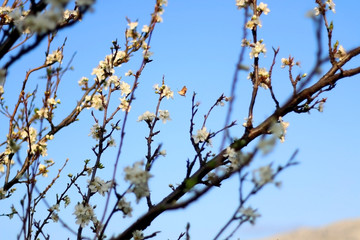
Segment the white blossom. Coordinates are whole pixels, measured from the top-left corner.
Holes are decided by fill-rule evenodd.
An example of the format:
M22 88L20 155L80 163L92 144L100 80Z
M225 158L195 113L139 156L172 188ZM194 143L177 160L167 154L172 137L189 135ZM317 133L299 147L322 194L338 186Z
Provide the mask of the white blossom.
M141 121L152 122L153 120L156 116L155 114L148 111L146 111L146 112L139 116L137 121L139 122Z
M126 111L129 112L131 108L131 107L128 100L127 101L126 97L122 97L124 98L120 98L120 103L119 107L122 111Z
M171 120L170 115L168 110L159 110L159 118L163 121L161 122L166 123L166 121L170 121Z
M102 133L102 129L98 123L95 123L92 127L90 131L89 137L90 136L92 136L93 139L98 140L100 139ZM105 131L104 132L105 134Z
M133 238L131 239L136 240L140 240L144 239L144 236L142 231L140 230L135 230L132 234Z
M257 26L261 28L262 26L260 19L257 15L253 15L251 19L246 23L246 28L251 29L251 30L255 28Z
M270 10L267 6L269 5L263 3L262 1L258 6L257 8L261 11L266 15L270 12Z
M253 5L252 1L253 2L252 0L236 0L236 5L238 8L239 9L245 8L249 6L252 6Z
M334 55L334 57L339 59L341 61L346 55L347 54L345 50L341 44L338 49Z
M209 131L208 133L206 127L202 127L204 128L198 130L196 135L193 135L192 137L194 140L195 144L200 143L198 142L203 142L207 140L209 136Z
M82 203L78 203L75 207L75 210L73 214L76 216L76 224L78 224L83 228L87 225L88 225L90 221L96 222L97 220L97 219L93 210L93 208L91 205Z
M142 169L142 166L145 164L142 162L137 162L131 167L126 167L124 170L126 174L125 176L125 180L130 182L134 185L131 189L131 190L135 195L138 202L141 198L149 195L148 183L148 179L153 176L147 171Z
M118 209L122 211L124 215L125 218L126 216L130 217L132 216L132 212L133 210L130 204L131 203L126 201L125 197L122 197L118 203L117 205Z
M252 59L254 57L258 57L260 53L264 53L265 54L267 50L266 51L265 44L262 44L262 41L259 41L255 43L256 44L252 46L252 49L250 53L250 58Z
M120 84L121 96L125 95L126 97L130 92L131 94L131 88L129 84L123 81L121 81Z
M334 4L333 0L326 0L326 4L328 5L329 10L333 11L333 13L336 13L335 8L335 2Z
M256 184L260 186L262 186L266 184L267 183L273 182L273 170L270 165L268 165L259 168L253 171L253 177L252 181Z
M99 177L95 177L93 181L88 180L89 184L89 188L92 193L96 193L97 192L103 196L105 196L105 193L111 188L112 184L112 182L110 181L106 182L100 178Z
M61 51L60 50L56 50L54 51L46 57L46 62L44 62L48 65L49 65L56 62L62 63L63 55Z
M170 97L173 98L173 94L174 94L172 90L168 86L164 85L160 86L157 84L154 85L155 93L160 94L161 97L166 97L168 100Z
M105 98L101 95L97 94L98 95L94 95L91 101L91 107L96 108L94 109L100 110L100 111L104 109L104 104L106 104L106 102Z
M239 211L242 214L247 218L248 218L250 223L253 224L254 224L257 218L261 216L262 215L258 214L256 210L255 210L251 207L246 208L242 207L241 207Z

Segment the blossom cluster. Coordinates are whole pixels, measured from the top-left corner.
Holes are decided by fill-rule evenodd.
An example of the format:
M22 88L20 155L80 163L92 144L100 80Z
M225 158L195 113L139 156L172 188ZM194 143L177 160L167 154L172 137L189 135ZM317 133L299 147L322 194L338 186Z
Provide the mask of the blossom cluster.
M326 2L325 2L329 10L330 10L334 13L336 13L335 6L335 2L334 4L333 0L326 0ZM321 13L323 13L321 12L326 10L327 9L323 9L322 6L318 6L314 8L314 12L315 16L321 15L319 14Z
M246 208L242 207L243 208L240 208L239 212L245 216L245 217L249 219L249 221L251 224L255 224L256 219L262 215L258 214L256 210L255 210L251 207Z
M160 94L161 99L162 98L166 97L167 99L172 98L173 100L174 93L167 85L163 84L160 87L159 84L156 84L152 87L155 89L155 93Z
M240 169L238 168L242 166L241 165L242 162L240 156L240 152L236 151L231 147L227 147L225 153L224 152L223 157L228 158L231 164L230 163L230 167L233 171L234 170Z
M98 221L94 212L93 207L89 204L82 203L78 203L75 207L75 210L73 214L75 215L76 219L76 224L78 224L83 228L90 223L90 221L96 222Z
M47 156L47 145L46 141L48 140L52 140L54 138L52 137L44 138L39 141L37 141L37 135L38 137L37 131L35 128L31 127L27 128L29 129L25 129L20 132L20 138L27 141L29 144L29 150L31 154L39 154L42 156Z
M96 193L96 192L103 196L105 196L105 193L108 192L112 185L112 182L110 181L106 182L100 178L99 177L95 177L93 181L88 180L89 184L89 188L91 192L92 193Z
M156 118L156 115L154 113L147 111L141 115L139 116L137 121L144 121L150 123ZM159 114L158 118L164 123L167 121L171 120L169 111L167 110L159 110Z
M43 34L47 32L55 30L58 26L67 22L73 19L76 20L79 18L79 14L78 10L70 10L64 9L71 0L47 0L45 1L50 7L42 12L37 12L34 14L30 14L30 10L24 10L22 5L15 7L13 7L17 5L9 6L4 6L0 7L0 14L2 22L6 24L14 24L19 30L25 34L36 33ZM94 0L80 0L76 1L78 7L85 6L90 7L94 2Z
M197 130L197 134L192 136L193 139L195 144L199 143L200 142L208 142L206 143L211 144L211 139L209 139L209 137L210 133L207 131L206 127L202 127L201 129Z
M128 216L130 217L132 216L132 212L133 210L130 204L130 202L126 201L125 197L122 197L119 201L117 205L117 208L121 211L123 212L124 217Z
M46 62L44 62L48 65L49 65L56 62L62 63L63 56L62 51L60 51L59 49L54 51L46 57Z
M142 169L142 165L143 167L144 165L143 161L134 163L132 167L126 167L124 170L126 175L125 176L125 180L130 182L133 186L131 190L135 195L138 202L142 197L145 197L149 195L148 181L151 176L152 178L152 175L147 171Z
M259 68L258 73L259 82L259 86L265 89L268 89L270 85L270 76L268 71L264 68ZM252 80L254 84L254 73L252 72L250 72L247 78Z
M268 165L259 168L253 171L253 178L252 180L256 185L261 186L262 186L268 183L273 182L273 178L274 174L273 173L273 168L272 170L271 166Z
M270 132L280 139L281 142L283 142L285 141L285 137L287 130L287 129L289 126L290 125L289 122L287 122L283 121L282 117L279 117L278 122L274 123L270 128Z

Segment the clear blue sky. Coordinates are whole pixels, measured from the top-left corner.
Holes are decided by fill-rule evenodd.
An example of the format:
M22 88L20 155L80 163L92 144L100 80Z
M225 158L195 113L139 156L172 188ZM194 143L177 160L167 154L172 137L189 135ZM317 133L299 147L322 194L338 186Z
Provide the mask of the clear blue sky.
M136 122L137 117L146 110L154 111L156 98L151 87L156 83L160 83L163 75L167 84L174 90L179 90L186 84L189 93L186 99L176 95L174 100L166 101L162 108L169 110L173 120L160 127L161 133L157 141L163 143L168 155L154 165L154 177L151 184L155 201L169 193L168 184L180 183L184 175L187 158L195 155L188 140L189 119L191 112L191 93L195 91L201 104L196 128L200 128L202 116L221 93L228 94L240 48L243 13L236 9L235 1L205 0L196 1L182 0L170 0L163 16L164 22L157 25L152 41L153 60L144 71L134 105L131 111L124 150L121 160L121 168L144 158L145 146L146 124ZM247 240L293 229L302 226L319 226L347 218L360 217L359 202L360 163L358 149L360 131L357 126L359 117L359 77L341 80L333 90L321 96L328 97L323 113L314 111L309 114L290 114L283 119L290 122L285 143L278 143L274 152L265 158L258 157L253 166L267 165L270 161L285 163L296 149L300 150L297 159L300 164L285 171L277 178L283 183L280 189L269 185L248 203L262 214L254 227L246 224L235 236ZM82 22L60 33L57 39L60 44L67 35L64 63L76 52L73 71L65 75L59 94L62 104L58 107L65 112L76 100L73 96L80 92L76 82L83 76L91 77L92 70L109 52L112 40L117 39L123 45L126 16L133 20L139 20L139 25L148 24L154 1L144 0L121 1L107 0L96 3L94 12L85 16ZM287 76L287 70L281 68L280 58L291 55L301 62L301 73L308 72L314 63L315 47L314 25L311 20L305 17L306 13L315 7L315 1L299 1L277 0L267 2L271 12L262 18L263 27L259 30L259 37L264 39L268 52L265 58L261 57L260 65L268 68L272 60L271 47L281 47L273 77L274 90L282 103L291 92L291 86ZM211 239L230 216L237 202L238 178L234 177L223 183L221 188L212 191L196 203L186 209L168 213L154 221L146 234L160 230L159 239L176 239L185 228L187 222L191 223L191 239ZM70 157L70 162L65 170L66 174L81 168L84 159L95 159L90 149L94 143L88 136L90 127L93 123L89 111L80 114L80 121L59 134L54 141L55 145L49 146L49 157L60 163ZM336 5L337 14L329 13L329 18L334 21L334 41L338 40L348 51L360 43L360 34L358 25L360 2L353 0L343 1L337 0ZM241 73L237 91L237 99L233 116L240 124L232 130L232 135L240 137L243 132L242 121L246 117L251 91L251 82ZM268 91L260 89L255 108L255 124L260 123L274 108ZM45 51L38 47L36 52L23 57L22 61L12 67L9 78L23 80L24 72L34 66L34 58ZM226 108L216 110L208 128L215 130L223 126ZM111 152L108 156L109 163L100 175L105 179L113 171L111 162L116 156ZM139 61L121 67L116 73L123 76L128 69L136 70L141 65ZM111 224L114 233L120 232L128 220L120 218ZM0 229L4 229L5 220L0 218ZM63 189L64 185L58 184L54 190ZM70 215L73 211L72 205L67 211ZM73 204L81 199L73 197ZM219 150L215 142L213 151ZM145 201L141 201L139 205L145 205ZM42 79L33 79L34 83ZM251 61L244 62L250 65Z

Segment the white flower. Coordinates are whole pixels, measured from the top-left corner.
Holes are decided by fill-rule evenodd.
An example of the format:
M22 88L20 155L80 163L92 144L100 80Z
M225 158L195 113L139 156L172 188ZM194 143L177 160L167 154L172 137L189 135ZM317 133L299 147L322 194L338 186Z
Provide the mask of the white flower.
M121 81L120 84L121 96L125 95L126 97L130 92L131 94L131 88L129 84L123 81Z
M281 68L285 68L285 66L291 66L289 65L294 66L294 61L290 60L290 56L289 58L282 58L281 60L282 64Z
M127 70L129 71L125 73L125 76L129 76L133 75L133 73L131 69L129 70Z
M147 171L142 169L142 166L145 164L142 162L137 162L131 167L126 167L124 170L126 174L125 176L125 180L130 182L134 185L131 189L131 191L135 194L137 202L143 197L149 196L148 179L153 176Z
M98 67L96 68L94 68L91 74L91 75L95 75L96 76L95 80L98 82L104 80L105 80L106 74L102 68Z
M96 178L92 181L88 180L89 184L89 188L92 193L96 193L97 192L103 196L105 196L105 192L109 192L108 191L111 187L112 186L112 182L110 181L106 182L98 177L94 177Z
M246 127L250 127L248 126L249 124L249 119L248 118L244 118L245 122L241 125L243 126ZM253 121L253 120L252 118L251 121L251 125Z
M120 63L126 62L126 52L118 50L116 53L114 61L114 66L116 67L118 67L122 64Z
M28 131L24 129L24 130L21 131L20 135L21 139L27 140L25 139L29 137L30 137L30 143L34 143L36 142L37 134L37 130L35 128L31 127L28 130Z
M32 144L31 147L31 153L36 154L41 154L42 157L47 156L47 143L45 142L40 142L36 144Z
M98 110L102 111L104 108L104 104L106 104L106 101L102 95L96 94L98 95L94 95L91 101L91 107L92 107Z
M77 12L79 11L74 10L70 10L66 9L63 14L64 20L68 20L72 17L73 18L77 18L79 13Z
M82 77L78 82L79 86L83 86L84 84L84 86L88 83L89 79L85 77Z
M110 137L107 141L108 146L111 147L116 147L116 143L114 138L111 136Z
M172 90L171 92L171 90L168 86L164 86L166 87L163 89L162 95L168 99L171 97L173 100L173 94L174 94Z
M128 216L130 217L132 216L132 212L133 210L130 204L130 202L127 202L125 198L126 197L122 197L118 203L117 205L118 209L122 211L124 215L124 217Z
M235 149L234 149L229 146L228 148L227 146L225 153L222 155L225 157L227 157L230 162L231 163L230 168L232 168L232 170L235 170L239 168L241 164L240 156L239 152L236 152Z
M203 127L203 128L197 131L197 134L192 136L192 137L194 140L195 144L198 144L196 143L207 141L209 136L209 132L206 131L206 127Z
M340 45L337 51L334 55L334 57L339 59L341 61L346 55L347 54L345 50L342 45Z
M252 6L253 5L252 0L236 0L236 7L237 5L238 9L245 8L249 6Z
M53 222L58 222L59 218L58 214L54 212L51 214L51 220L52 218Z
M166 7L168 3L168 0L158 0L158 4L161 6L165 5Z
M42 108L38 110L37 109L36 113L39 117L40 118L46 118L46 120L49 116L48 117L49 110L46 108Z
M319 7L315 7L314 10L314 15L317 16L320 14L320 8Z
M46 173L50 172L48 171L46 166L42 164L39 164L39 174L42 174L43 177L47 177L49 175Z
M159 154L160 155L164 156L165 157L167 153L165 149L164 149L160 151Z
M45 64L49 65L56 62L62 63L63 55L61 51L60 50L56 50L54 51L46 57L46 61Z
M60 99L55 100L54 98L49 98L47 101L48 104L51 105L55 106L56 105L61 103L60 100Z
M280 141L283 143L285 140L285 136L287 131L288 125L289 127L289 122L284 122L282 119L282 117L279 117L279 120L282 131L282 135L280 137Z
M99 140L102 132L101 130L103 129L98 125L100 124L96 123L92 126L92 127L90 131L89 137L91 135L93 139L98 140ZM105 130L104 133L106 132Z
M258 72L260 82L260 86L264 88L264 89L268 89L270 83L269 72L267 72L265 68L260 68Z
M136 230L132 233L133 237L133 240L140 240L144 239L144 236L142 231L140 230Z
M267 7L268 5L263 3L262 1L258 6L259 11L260 9L266 16L270 11L271 10Z
M260 19L257 15L253 15L251 19L252 20L250 20L246 23L246 27L249 29L253 29L257 26L259 26L261 29L262 25Z
M160 94L161 97L166 97L168 99L171 97L173 100L173 94L174 94L172 90L168 86L164 85L163 85L159 87L159 85L157 84L154 85L155 93Z
M252 181L259 186L262 186L266 184L267 183L273 182L273 169L269 166L271 165L266 165L268 166L261 167L253 171L253 177Z
M161 122L166 123L166 121L170 121L171 120L170 115L168 110L159 110L159 118L163 121Z
M270 128L270 132L276 136L277 137L281 139L279 140L283 143L285 140L285 136L287 131L288 125L289 127L289 122L284 122L282 119L282 117L279 117L278 122L273 123Z
M256 212L257 211L250 207L247 208L241 207L239 211L242 214L247 218L248 218L249 222L252 224L254 224L256 219L257 218L261 216L261 215Z
M83 228L87 225L88 225L90 221L96 222L97 220L93 210L93 208L92 206L88 204L79 203L75 206L75 210L73 214L76 216L76 224L78 224Z
M242 47L247 46L251 45L250 44L250 41L245 38L243 39L242 40L241 45Z
M132 22L128 23L128 25L130 29L131 30L135 29L138 25L138 22Z
M254 57L258 57L260 53L266 53L267 49L266 51L265 44L262 44L261 41L259 41L255 43L256 44L252 46L252 49L250 53L250 58L252 59Z
M59 206L59 204L56 204L52 206L49 210L50 211L60 211Z
M137 121L139 122L141 121L152 122L153 120L156 116L155 114L148 111L146 111L146 112L139 116Z
M142 32L148 33L149 31L149 26L145 25L143 25Z
M258 144L257 147L262 151L263 155L267 154L267 153L271 152L274 147L276 143L276 137L270 137L272 138L265 139L261 139Z
M126 167L124 170L126 174L125 176L125 180L129 181L133 184L140 184L147 183L148 180L151 176L152 175L148 172L142 169L142 166L145 164L141 161L139 162L134 163L132 167Z
M121 100L119 107L122 111L126 111L129 112L131 108L131 106L130 106L128 101L127 101L126 97L122 97L124 98L120 98L120 102Z
M329 9L333 11L333 13L336 13L335 8L335 2L334 4L333 0L326 0L326 4L328 5Z

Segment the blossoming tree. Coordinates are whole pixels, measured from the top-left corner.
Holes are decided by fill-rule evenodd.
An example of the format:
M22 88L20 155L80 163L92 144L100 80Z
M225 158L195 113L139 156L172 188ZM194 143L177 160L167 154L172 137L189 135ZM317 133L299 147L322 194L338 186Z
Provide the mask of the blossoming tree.
M129 127L137 93L148 90L141 87L143 70L154 60L151 51L152 37L157 25L163 21L162 16L167 0L156 0L148 24L140 26L139 21L127 18L127 26L123 41L113 40L110 50L92 71L92 77L83 77L77 81L81 92L76 98L76 103L62 111L62 118L57 117L61 103L59 93L64 86L62 81L64 74L71 70L70 64L64 63L64 50L67 46L65 41L59 46L54 46L55 39L70 26L76 27L94 6L95 0L15 0L11 3L5 0L0 8L1 29L0 52L0 102L1 124L0 155L0 202L12 201L10 209L2 207L0 212L2 219L19 223L18 239L56 239L56 235L47 230L49 225L56 224L64 228L73 239L104 239L113 233L113 239L156 239L163 226L158 226L159 231L147 232L147 228L158 217L171 210L184 208L195 202L202 200L205 193L219 186L233 175L239 175L239 201L230 218L220 226L215 239L232 237L244 222L254 223L259 213L248 204L252 197L269 184L279 185L276 176L285 169L295 164L296 150L286 164L275 167L271 163L252 170L253 159L261 152L265 154L271 151L277 141L284 142L289 124L283 119L287 114L322 111L326 98L322 97L323 93L331 91L339 80L360 74L360 66L348 67L360 53L360 46L347 51L339 42L333 40L334 23L328 21L328 14L335 14L335 3L331 0L316 0L310 16L316 24L317 52L313 68L307 73L296 73L300 63L291 56L279 58L279 49L268 50L267 41L258 37L266 15L271 14L269 4L252 0L237 0L235 5L244 16L243 39L239 44L240 52L229 96L221 93L205 113L200 124L198 118L199 110L203 111L195 93L188 93L186 85L176 93L168 86L166 76L162 77L152 90L157 97L153 110L146 110L137 117L137 122L146 126L144 159L134 159L124 154L127 138L125 134L139 130ZM163 108L165 101L186 96L191 99L189 137L177 141L187 142L192 146L194 153L191 158L186 152L182 180L178 184L172 185L172 178L168 181L169 194L154 197L151 180L158 177L152 170L159 157L166 157L167 153L162 144L160 125L172 120L170 111ZM74 125L81 121L84 115L90 116L93 123L89 135L96 143L91 149L81 149L81 152L89 152L93 155L78 169L71 168L72 173L65 174L66 169L73 165L71 157L63 162L54 156L48 156L48 150L58 135L65 129L74 129ZM236 86L245 71L252 84L248 110L242 133L230 131L238 125L236 120L230 121L235 108ZM27 71L21 85L17 86L9 73L16 70L16 64L24 56L40 49L45 52L41 65ZM273 86L273 72L278 70L275 64L279 59L287 71L292 90L286 99L279 99ZM271 113L258 124L254 123L254 111L259 93L259 86L270 94L274 107ZM216 108L228 106L224 119L225 123L213 131L208 124ZM133 61L140 61L139 69L123 72L124 78L114 72ZM129 224L115 230L110 227L111 223L126 219ZM178 239L190 239L190 224L178 235ZM271 55L273 61L269 67L263 67L262 60L264 54ZM37 73L45 74L36 86L30 82L37 81L33 76ZM330 67L319 77L319 70L326 62ZM321 37L325 31L328 35L325 46ZM100 172L107 168L106 180ZM72 213L70 217L65 213L70 207Z

